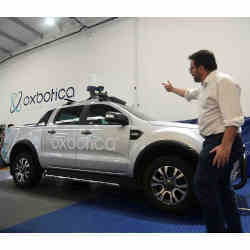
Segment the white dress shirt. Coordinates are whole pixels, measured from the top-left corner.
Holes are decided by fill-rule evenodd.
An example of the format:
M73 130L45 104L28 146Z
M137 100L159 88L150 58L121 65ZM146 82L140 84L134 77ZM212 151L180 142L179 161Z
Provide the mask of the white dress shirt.
M242 111L240 102L240 98L241 90L239 85L234 82L231 76L225 74L217 71L213 71L208 74L201 86L193 89L186 89L184 97L189 101L195 99L199 100L199 113L198 122L201 136L207 136L224 132L227 126L234 126L238 127L238 131L242 131L240 129L244 122L244 117Z

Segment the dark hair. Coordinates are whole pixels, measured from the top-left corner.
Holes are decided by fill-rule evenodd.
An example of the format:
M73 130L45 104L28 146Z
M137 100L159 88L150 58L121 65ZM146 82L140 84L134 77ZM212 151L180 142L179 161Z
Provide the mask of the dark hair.
M188 57L189 59L194 61L195 66L198 67L202 65L206 70L210 72L211 71L216 70L217 68L216 60L214 55L211 51L205 50L201 50L199 51L194 53Z
M14 124L8 124L8 128L14 126Z

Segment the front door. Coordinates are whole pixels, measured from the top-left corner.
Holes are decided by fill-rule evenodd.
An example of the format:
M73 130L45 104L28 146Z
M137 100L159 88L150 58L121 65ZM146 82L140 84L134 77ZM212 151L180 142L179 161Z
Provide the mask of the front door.
M77 132L78 147L77 154L77 163L80 169L85 170L102 172L119 173L123 173L127 172L128 167L129 163L128 155L129 141L129 137L130 125L124 126L118 124L107 122L105 119L105 115L107 111L120 112L112 107L108 105L102 104L94 104L89 106L89 109L86 115L85 120L83 125L81 125L81 130Z

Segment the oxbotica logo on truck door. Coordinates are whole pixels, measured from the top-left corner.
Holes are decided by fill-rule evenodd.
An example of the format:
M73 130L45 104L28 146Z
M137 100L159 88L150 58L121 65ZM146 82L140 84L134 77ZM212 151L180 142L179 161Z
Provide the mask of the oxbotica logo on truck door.
M61 89L56 88L56 89L52 88L52 89L45 92L41 92L37 91L34 95L29 95L25 96L22 91L20 91L12 93L10 99L11 99L10 112L11 113L20 112L23 108L24 107L31 105L39 104L44 103L53 102L58 100L62 100L66 98L70 98L75 97L75 87L71 86L67 88L59 88Z

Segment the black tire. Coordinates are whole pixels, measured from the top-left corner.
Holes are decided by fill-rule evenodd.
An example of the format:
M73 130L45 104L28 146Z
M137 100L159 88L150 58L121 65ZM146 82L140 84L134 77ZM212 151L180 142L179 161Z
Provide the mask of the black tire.
M137 192L143 191L141 187L140 186L135 184L136 183L128 183L123 181L119 181L119 184L118 182L120 190L124 191Z
M37 162L34 158L31 153L27 152L22 152L17 155L11 164L12 172L13 170L13 179L15 183L18 187L25 188L32 187L36 185L40 182L42 176L42 172L40 167Z
M174 155L156 158L147 168L144 173L143 179L143 183L145 194L149 202L155 207L163 211L178 213L183 213L187 209L198 203L193 193L193 182L194 170L190 163Z

